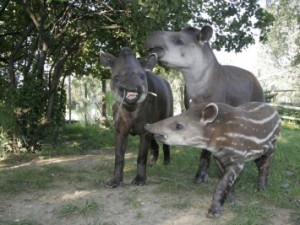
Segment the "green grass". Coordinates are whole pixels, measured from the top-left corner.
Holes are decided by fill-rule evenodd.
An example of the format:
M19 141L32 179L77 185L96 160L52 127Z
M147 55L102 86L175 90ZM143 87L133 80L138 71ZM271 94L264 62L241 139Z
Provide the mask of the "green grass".
M25 191L31 191L48 188L49 184L53 182L55 176L60 176L65 174L65 169L58 165L52 165L50 166L46 166L39 168L29 168L25 169L9 170L1 171L0 176L0 193L17 193Z
M75 215L83 216L86 217L91 215L97 212L98 214L100 209L101 212L101 208L98 203L93 200L88 199L83 203L69 203L65 205L63 205L61 209L59 211L59 217L63 217L63 218Z
M236 184L236 205L225 204L223 209L233 211L235 216L228 224L233 225L243 224L248 225L271 224L272 217L276 212L273 208L284 208L299 212L300 202L300 125L285 122L274 156L270 171L267 189L258 193L256 189L257 181L257 168L253 162L247 163ZM0 193L5 194L48 189L62 182L67 182L77 185L82 184L84 188L91 189L102 188L112 175L114 160L101 159L99 165L92 170L81 168L71 170L59 164L47 166L24 167L4 170L0 170ZM198 168L200 149L177 147L171 146L171 165L164 167L162 148L160 143L160 155L157 164L152 167L147 167L148 182L156 187L155 194L171 193L178 196L183 196L187 193L194 193L201 200L201 196L212 197L214 188L218 181L218 172L213 159L209 171L210 179L207 183L198 185L192 182ZM62 136L60 147L55 149L44 143L43 151L35 155L27 154L12 157L2 162L8 165L16 165L29 162L38 157L50 157L66 155L92 154L92 151L97 151L96 157L108 155L113 158L113 131L91 126L72 125L66 127ZM74 215L88 216L101 209L97 202L88 199L83 203L75 203L64 205L59 212L59 216L66 217ZM129 137L127 153L131 153L132 157L126 159L124 171L124 178L133 179L136 173L136 160L138 149L138 143L139 137ZM193 203L188 199L176 199L165 206L169 208L180 209L184 210L193 207ZM124 204L136 209L140 207L140 202L132 192L128 198L123 199ZM292 220L299 223L299 216L297 212ZM136 219L144 217L141 211L136 214ZM38 224L32 221L17 224Z

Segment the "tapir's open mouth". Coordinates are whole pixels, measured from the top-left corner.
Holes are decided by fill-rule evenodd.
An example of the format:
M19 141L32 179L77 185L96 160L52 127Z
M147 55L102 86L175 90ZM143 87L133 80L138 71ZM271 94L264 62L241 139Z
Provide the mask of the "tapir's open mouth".
M122 90L120 90L122 98L123 98L126 103L131 105L136 104L139 99L141 95L141 92L139 91L130 91L122 88Z
M139 93L137 92L126 91L126 97L125 95L126 100L130 100L129 101L137 99L139 97Z

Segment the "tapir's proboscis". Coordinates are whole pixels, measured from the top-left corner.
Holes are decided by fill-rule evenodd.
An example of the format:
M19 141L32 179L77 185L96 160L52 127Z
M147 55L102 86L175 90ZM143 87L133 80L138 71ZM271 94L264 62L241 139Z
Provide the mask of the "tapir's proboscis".
M262 190L266 187L269 168L281 128L281 119L277 112L270 106L265 103L251 102L236 107L232 107L226 104L220 103L203 103L197 104L180 115L176 116L151 124L147 124L145 128L149 131L153 133L156 139L166 144L171 145L191 146L206 149L212 153L222 174L222 176L216 187L211 206L208 212L208 217L214 217L222 214L222 206L226 197L229 202L234 202L234 193L232 190L234 183L244 166L245 162L254 160L258 169L258 190Z
M200 30L192 27L184 29L178 32L160 31L156 31L150 34L146 42L146 49L157 54L160 61L167 66L178 70L182 73L185 81L185 105L188 109L188 104L191 99L194 103L209 102L220 102L235 106L248 102L264 102L264 95L261 87L255 76L248 71L232 66L222 66L217 60L208 42L212 38L213 31L210 26L205 26ZM208 180L207 169L209 165L210 152L203 150L200 159L200 164L199 169L196 175L195 182L200 183Z
M127 139L129 134L135 135L139 135L140 139L139 149L137 161L137 174L132 183L140 185L145 184L147 179L146 174L146 168L148 149L151 148L152 157L149 164L154 164L158 157L158 146L152 134L146 131L144 127L146 123L152 123L164 119L173 115L173 97L169 83L151 72L157 61L157 56L153 54L138 61L129 47L122 48L119 56L117 57L105 52L100 52L100 61L103 66L110 69L111 73L111 88L114 93L116 102L113 107L115 128L114 130L115 146L115 163L114 176L106 185L112 188L119 186L123 181L124 157L127 144ZM164 155L164 164L170 164L170 152L169 145L163 145Z

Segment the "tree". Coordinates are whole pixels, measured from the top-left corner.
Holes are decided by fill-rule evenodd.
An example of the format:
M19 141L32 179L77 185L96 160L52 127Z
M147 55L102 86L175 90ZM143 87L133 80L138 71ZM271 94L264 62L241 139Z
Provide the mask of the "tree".
M300 9L300 5L299 1L293 0L273 0L268 3L268 8L274 15L275 20L270 30L269 39L267 43L271 50L271 52L274 58L279 65L297 67L300 63Z
M267 9L273 14L275 19L273 24L270 28L270 31L268 35L268 39L262 47L264 51L260 55L261 59L260 62L264 64L261 67L261 73L264 78L264 84L271 92L271 94L276 94L275 102L294 104L299 105L300 101L300 32L300 5L299 1L291 0L269 0L267 3Z
M253 42L251 28L258 28L262 30L262 38L271 20L270 14L262 10L255 0L226 1L176 0L116 0L112 1L104 0L77 0L6 0L0 2L0 42L5 44L0 45L0 86L3 91L0 96L5 107L15 109L13 113L17 126L15 133L21 140L25 140L26 148L34 150L39 139L43 138L46 132L54 133L63 125L66 101L66 95L64 89L65 78L71 74L92 76L105 80L109 77L108 72L103 70L98 63L98 55L101 48L116 55L122 46L129 46L141 55L146 54L144 47L144 41L149 33L154 30L178 30L187 25L190 20L198 26L211 23L217 29L215 47L239 51L244 47ZM250 17L256 18L257 22L251 22Z

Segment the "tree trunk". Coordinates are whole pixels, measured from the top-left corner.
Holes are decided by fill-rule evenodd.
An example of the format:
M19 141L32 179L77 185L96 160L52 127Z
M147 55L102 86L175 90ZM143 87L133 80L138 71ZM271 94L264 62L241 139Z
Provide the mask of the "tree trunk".
M102 83L102 106L101 115L103 119L103 120L102 124L106 126L108 126L107 116L107 112L106 97L107 85L106 80L103 79L101 83Z
M87 89L87 84L85 81L84 86L84 113L85 125L87 126L88 123L87 118L87 96L88 98Z
M63 56L58 62L55 67L54 72L53 78L50 83L48 103L46 111L46 121L44 122L48 123L51 122L53 113L53 109L56 92L59 81L63 73L64 67L64 65L67 59L68 54L64 54Z
M70 74L68 81L68 88L69 102L69 124L71 124L71 118L72 120L71 111L72 98L71 93L71 76Z

